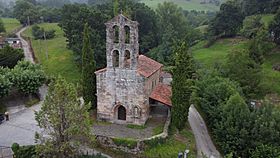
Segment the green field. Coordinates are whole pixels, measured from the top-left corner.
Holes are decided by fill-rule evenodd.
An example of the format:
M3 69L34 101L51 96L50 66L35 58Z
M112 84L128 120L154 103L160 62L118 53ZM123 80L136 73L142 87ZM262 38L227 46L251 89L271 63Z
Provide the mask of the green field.
M154 9L157 8L157 7L159 3L163 3L164 1L169 2L173 2L183 9L184 10L190 10L207 11L218 11L220 7L213 4L201 4L199 3L203 0L188 0L190 1L184 0L140 0L140 2L144 3L150 7Z
M20 27L21 25L19 21L13 18L2 18L4 24L5 30L6 28L6 33L8 34L12 32L16 29Z
M231 38L227 39L223 39L219 40L213 45L209 48L205 48L203 47L205 43L206 42L202 42L198 44L194 47L192 48L194 57L200 66L205 68L214 67L214 65L219 65L225 62L228 53L229 53L233 50L242 49L246 49L248 46L248 40L239 38ZM262 65L263 69L263 75L264 77L261 82L262 86L266 92L271 93L276 93L280 94L280 73L272 70L273 65L278 63L279 65L280 63L280 50L277 50L279 51L266 56L264 64Z
M73 83L77 83L80 79L81 74L79 69L75 63L73 57L73 52L70 50L66 48L66 38L62 35L64 34L60 27L55 23L44 23L39 25L39 26L45 28L43 29L48 30L52 29L56 30L55 34L56 34L55 38L50 40L45 41L41 40L36 40L32 39L32 45L35 52L35 54L39 61L42 65L45 71L48 75L55 76L61 75L63 77L68 81ZM31 27L24 32L24 36L31 37L32 37L31 28ZM48 54L48 58L47 55L45 54ZM47 53L46 52L47 49Z

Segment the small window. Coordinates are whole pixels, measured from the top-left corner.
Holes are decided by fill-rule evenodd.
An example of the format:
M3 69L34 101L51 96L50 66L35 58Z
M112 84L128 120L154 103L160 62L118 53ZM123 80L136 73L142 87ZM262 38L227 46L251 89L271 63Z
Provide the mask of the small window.
M125 53L125 62L124 60L125 66L126 68L130 68L130 62L132 61L129 61L131 57L130 56L130 51L126 50Z

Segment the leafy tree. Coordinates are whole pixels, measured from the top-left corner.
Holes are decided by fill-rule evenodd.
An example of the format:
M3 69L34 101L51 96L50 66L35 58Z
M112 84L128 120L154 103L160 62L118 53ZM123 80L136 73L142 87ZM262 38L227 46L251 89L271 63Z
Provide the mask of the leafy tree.
M252 151L251 150L251 154L250 158L280 158L280 148L278 147L273 146L269 145L261 145L257 147L256 148L256 149Z
M13 11L14 9L14 14L15 18L19 20L21 24L28 24L28 18L31 25L32 24L38 22L40 19L40 15L38 10L36 6L33 4L27 1L23 0L18 0L15 5Z
M83 51L82 63L82 86L83 96L86 103L92 102L91 103L95 109L96 105L96 81L96 74L95 76L96 67L95 63L93 50L91 48L88 24L86 24L84 30L83 46L82 53Z
M273 39L275 43L278 43L276 44L280 45L280 10L279 10L274 18L274 19L271 23L269 27L269 31L272 36Z
M249 57L249 53L248 51L234 50L228 55L225 67L226 71L226 76L233 80L233 81L237 81L240 85L244 94L247 99L251 99L261 95L260 94L261 90L260 83L262 77L260 65L255 62L254 60Z
M226 104L221 106L221 115L220 113L221 120L218 120L220 121L214 123L213 132L215 136L214 136L217 141L217 144L221 147L224 154L233 153L234 157L239 157L237 156L246 157L246 155L242 155L247 152L243 150L248 150L247 145L248 147L248 141L246 141L250 139L250 112L243 98L237 93L236 93L229 98Z
M1 18L0 19L0 34L2 32L6 32L4 25L4 24Z
M261 16L257 15L256 16L252 16L246 17L244 21L243 22L243 27L241 31L241 34L246 37L249 38L254 38L257 34L260 28L264 26L263 25L261 21Z
M32 28L32 34L35 39L35 40L40 39L46 39L44 38L48 39L51 39L55 37L55 30L52 29L52 30L45 31L44 28L41 28L37 25L33 25Z
M36 140L41 144L36 147L36 153L43 157L62 158L71 158L77 156L80 146L84 141L82 140L92 140L91 133L90 117L88 111L90 106L89 104L81 105L77 92L74 86L68 83L63 79L59 77L54 81L50 84L48 94L44 102L40 111L35 113L35 118L37 122L39 127L47 131L48 135L46 136L42 134L36 134Z
M21 49L15 49L7 45L2 49L0 49L0 66L5 67L13 68L17 63L19 61L23 59L24 57L23 50Z
M44 82L46 78L46 77L40 65L33 64L27 61L20 61L14 68L12 71L12 78L11 80L13 84L19 91L24 93L25 94L31 94L36 93L39 88Z
M172 124L180 130L182 130L184 127L188 119L188 111L191 103L190 102L190 98L192 93L192 89L194 85L193 76L194 78L195 72L195 68L193 59L191 55L185 42L183 42L183 43L177 46L176 47L174 51L176 55L176 64L173 72L172 93L172 106L173 104L172 111Z
M0 98L1 98L8 95L10 90L12 86L12 84L7 76L8 70L1 67L0 68Z
M249 46L249 54L250 58L254 60L257 64L263 64L264 60L264 56L271 52L275 45L271 40L268 31L263 28L260 28L257 33L255 37L250 41Z
M232 1L227 1L227 2L221 5L220 10L217 14L215 18L211 21L209 27L209 31L211 36L219 36L228 37L235 36L239 30L242 26L242 24L244 17L239 7Z

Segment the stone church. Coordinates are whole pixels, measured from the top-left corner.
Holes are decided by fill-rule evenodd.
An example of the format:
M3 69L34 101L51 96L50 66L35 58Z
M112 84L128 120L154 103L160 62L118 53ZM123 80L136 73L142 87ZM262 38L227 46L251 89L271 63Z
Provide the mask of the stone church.
M103 69L96 71L97 93L97 116L98 120L107 121L120 124L130 124L143 125L149 117L151 108L150 104L151 100L159 102L170 107L171 107L171 103L170 99L171 93L171 87L160 82L163 65L143 55L139 55L138 30L138 22L129 19L121 14L106 23L106 53L107 67Z

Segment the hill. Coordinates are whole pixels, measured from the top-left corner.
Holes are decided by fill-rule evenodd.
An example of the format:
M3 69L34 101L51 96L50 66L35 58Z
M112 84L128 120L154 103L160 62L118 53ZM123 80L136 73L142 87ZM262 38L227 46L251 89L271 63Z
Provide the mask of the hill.
M179 6L184 10L189 10L206 11L218 11L219 9L219 5L216 5L212 3L205 3L205 4L202 2L207 2L210 0L140 0L140 2L142 2L149 6L150 7L154 9L157 8L157 7L159 3L163 3L164 1L169 2L173 2ZM220 3L224 1L225 0L220 0Z

